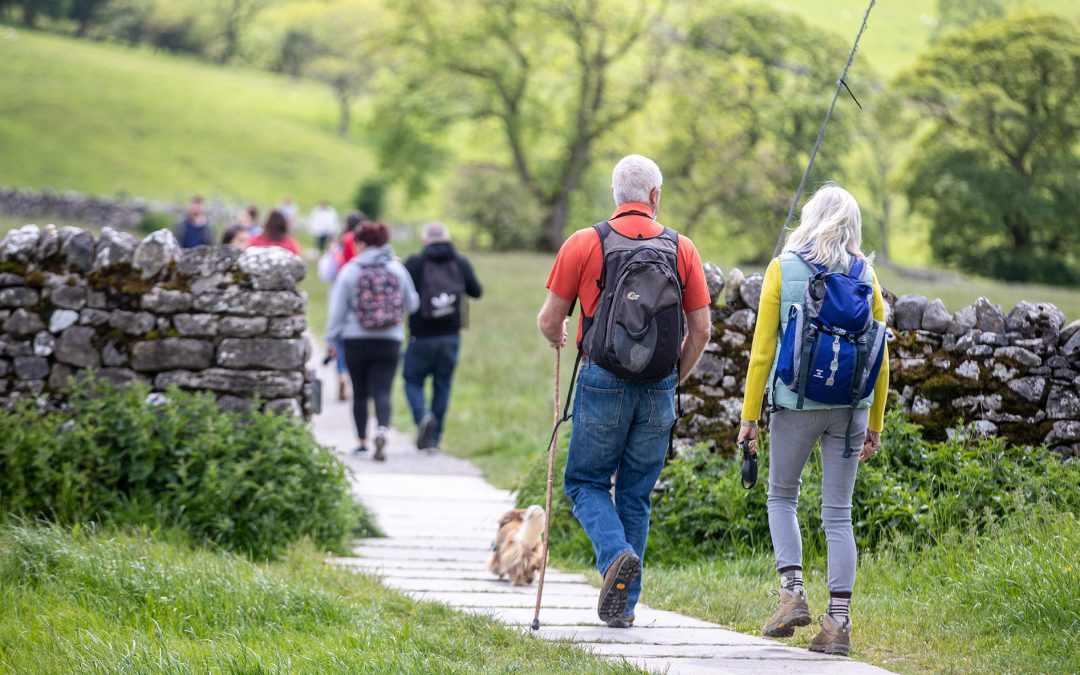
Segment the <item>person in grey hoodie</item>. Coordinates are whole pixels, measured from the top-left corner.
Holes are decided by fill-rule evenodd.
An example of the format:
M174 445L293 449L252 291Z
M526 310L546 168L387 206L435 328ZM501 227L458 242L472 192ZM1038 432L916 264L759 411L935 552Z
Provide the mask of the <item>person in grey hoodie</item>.
M340 338L353 389L353 412L359 443L356 452L367 452L368 399L374 399L377 426L374 459L383 462L391 414L391 391L405 334L404 319L419 308L420 300L409 273L395 257L389 243L389 228L383 223L364 223L355 235L357 255L340 270L330 293L329 312L325 336L329 355L334 358ZM362 276L381 266L396 279L396 284L384 285L383 290L396 286L393 292L400 293L401 316L380 317L380 328L365 327L364 323L371 324L370 317L363 316L365 309L357 305L357 288Z

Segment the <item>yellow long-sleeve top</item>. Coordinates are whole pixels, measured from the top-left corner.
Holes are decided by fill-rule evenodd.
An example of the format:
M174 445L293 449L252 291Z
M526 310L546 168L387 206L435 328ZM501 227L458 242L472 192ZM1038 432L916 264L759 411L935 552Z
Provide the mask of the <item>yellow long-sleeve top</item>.
M780 324L780 296L782 276L780 262L774 258L766 270L761 294L744 393L744 401L741 416L743 420L755 421L760 418L764 393L775 358ZM874 389L874 398L869 414L869 430L878 432L882 430L889 383L889 363L888 348L885 344L881 368ZM885 321L885 305L876 273L872 272L873 291L872 314L877 321Z

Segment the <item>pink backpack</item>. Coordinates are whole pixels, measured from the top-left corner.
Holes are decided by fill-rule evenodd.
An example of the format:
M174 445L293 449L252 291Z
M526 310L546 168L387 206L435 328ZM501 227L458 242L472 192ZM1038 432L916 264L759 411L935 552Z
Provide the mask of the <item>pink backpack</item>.
M361 326L368 330L389 328L402 324L404 314L404 296L399 278L387 266L383 261L362 266L355 289L355 310Z

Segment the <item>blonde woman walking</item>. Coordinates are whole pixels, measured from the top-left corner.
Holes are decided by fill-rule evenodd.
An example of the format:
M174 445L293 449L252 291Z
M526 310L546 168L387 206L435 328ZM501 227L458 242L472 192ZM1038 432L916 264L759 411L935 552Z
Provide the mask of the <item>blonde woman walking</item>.
M765 276L746 381L739 441L749 441L754 453L763 396L768 385L771 406L768 517L780 583L778 608L762 629L767 637L791 637L795 627L810 625L811 618L802 576L802 540L796 513L801 476L814 446L820 442L822 467L822 522L827 541L829 603L818 633L811 639L810 650L845 655L850 651L850 602L856 571L857 554L851 519L852 497L858 465L878 451L888 388L888 357L885 342L885 304L870 258L861 251L861 214L853 195L833 184L819 189L803 208L799 226L789 235L782 254L770 262Z

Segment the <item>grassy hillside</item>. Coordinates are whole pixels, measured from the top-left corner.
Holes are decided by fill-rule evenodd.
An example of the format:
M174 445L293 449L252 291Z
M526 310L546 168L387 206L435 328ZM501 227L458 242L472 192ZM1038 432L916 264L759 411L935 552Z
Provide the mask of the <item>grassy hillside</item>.
M930 41L937 22L938 0L908 0L904 2L879 1L873 10L868 28L860 48L860 53L877 72L888 77L911 64ZM768 0L769 5L799 14L809 21L837 33L850 43L858 30L869 0L817 0L810 2L795 0ZM1013 5L1018 9L1054 12L1080 19L1080 0L1016 0ZM844 65L840 62L837 66L838 71Z
M0 38L0 184L75 190L107 196L119 192L178 202L194 191L233 202L275 203L283 193L292 193L304 208L323 198L344 206L362 178L373 172L373 156L362 146L336 136L336 107L326 86L253 71L223 68L180 58L20 30Z

